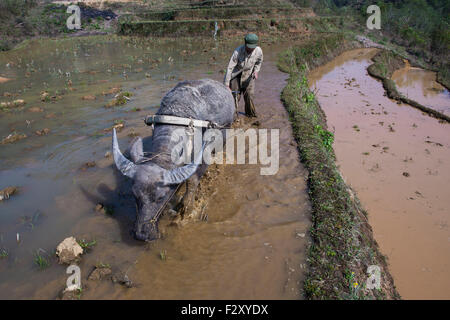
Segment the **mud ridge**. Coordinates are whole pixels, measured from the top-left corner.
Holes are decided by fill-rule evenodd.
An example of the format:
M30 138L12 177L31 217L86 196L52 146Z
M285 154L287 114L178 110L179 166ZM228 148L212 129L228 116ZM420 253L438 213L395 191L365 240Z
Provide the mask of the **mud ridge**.
M373 236L372 229L368 222L367 215L354 192L347 185L336 166L334 150L331 145L334 137L332 133L327 131L326 119L322 110L313 93L309 89L306 76L310 68L329 61L344 51L362 46L361 44L347 39L341 33L324 38L316 39L307 43L293 46L280 56L279 67L290 75L287 86L283 90L282 99L288 111L302 160L309 172L308 182L310 199L312 203L312 217L313 225L310 231L312 240L308 253L308 270L303 288L307 299L400 299L384 255L380 252L379 247ZM381 270L382 284L380 290L367 288L368 269L369 265L378 265Z
M391 78L394 71L403 67L404 66L404 62L401 57L390 51L382 50L372 59L374 63L368 67L367 72L373 77L381 80L384 88L389 98L407 104L424 112L438 119L446 121L450 123L450 117L440 112L421 104L414 100L408 98L399 93L394 82Z

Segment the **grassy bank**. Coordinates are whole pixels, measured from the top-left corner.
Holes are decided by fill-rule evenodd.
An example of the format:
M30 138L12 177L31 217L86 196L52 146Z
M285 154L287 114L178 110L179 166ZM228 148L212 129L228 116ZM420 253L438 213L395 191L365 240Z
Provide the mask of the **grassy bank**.
M394 71L404 66L403 58L389 50L382 50L372 59L374 63L368 67L368 74L381 80L389 98L408 104L438 119L450 122L450 117L433 109L427 107L417 102L402 95L397 89L395 83L391 78Z
M230 31L240 32L285 33L306 32L311 29L315 31L328 31L341 23L341 17L323 17L319 18L309 17L301 17L299 18L278 18L264 19L260 18L242 19L226 19L204 20L182 20L160 21L124 21L120 22L118 32L123 35L156 36L213 36L216 21L218 25L218 36Z
M384 257L380 252L377 244L373 238L372 231L367 219L367 214L362 208L357 198L342 178L335 164L335 155L332 147L333 134L327 130L326 118L314 95L309 89L307 75L310 69L328 61L344 51L360 45L346 39L340 33L326 37L317 38L301 45L295 45L279 56L279 69L289 73L289 80L282 93L282 99L289 115L302 160L309 172L308 182L310 199L312 204L312 226L310 232L312 242L308 251L308 270L303 287L305 296L309 299L396 299L400 298L395 288ZM368 289L365 284L368 278L367 269L371 265L378 265L381 270L381 289Z
M245 7L241 6L238 7L229 6L225 7L215 7L180 9L175 9L160 11L145 11L137 13L137 16L143 20L158 20L162 21L181 20L196 20L219 19L232 19L254 17L262 18L269 17L294 17L305 16L314 14L311 8L296 8L283 6L283 7L272 6L270 7L253 7L249 6Z
M80 30L71 30L67 28L67 20L72 14L67 12L67 6L49 3L42 3L36 0L1 0L0 5L0 51L4 51L9 50L24 40L36 37L46 37L63 36L75 34ZM84 32L113 32L112 22L116 15L110 10L99 10L79 3L81 15L81 27Z
M317 14L345 14L353 16L358 21L360 32L364 32L366 36L379 43L391 45L407 54L412 62L417 62L420 66L437 72L437 81L450 89L450 65L449 61L450 45L450 2L446 0L388 0L379 0L375 2L370 0L292 0L299 5L312 6ZM381 30L369 30L365 27L368 16L367 7L375 4L379 6L381 14Z

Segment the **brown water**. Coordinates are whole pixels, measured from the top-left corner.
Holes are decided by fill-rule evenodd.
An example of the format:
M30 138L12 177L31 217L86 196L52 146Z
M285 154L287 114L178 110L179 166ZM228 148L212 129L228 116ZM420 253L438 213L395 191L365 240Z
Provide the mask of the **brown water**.
M128 180L117 173L111 159L103 157L110 148L110 133L103 130L110 128L116 120L123 121L125 127L119 134L119 142L123 150L135 135L148 136L151 130L142 123L144 116L155 112L163 95L181 79L210 78L221 80L223 69L238 42L188 41L181 50L176 41L95 37L77 39L33 41L23 48L0 54L0 75L14 80L0 84L0 102L25 99L26 105L7 112L0 110L0 138L14 131L27 134L27 138L12 144L0 145L0 189L12 185L21 186L20 193L0 203L0 247L7 249L8 257L0 259L0 298L55 298L66 285L65 266L58 265L53 255L56 245L66 237L74 235L77 239L97 240L96 246L84 256L81 263L83 298L104 299L214 298L299 299L305 261L306 233L309 226L309 208L305 181L306 173L299 161L286 113L279 100L279 94L285 83L285 76L275 68L276 51L264 43L263 50L272 49L274 54L267 54L257 87L257 107L260 114L261 128L280 128L280 168L276 176L259 176L259 166L249 165L211 167L198 195L206 221L191 221L180 227L171 227L169 218L164 216L161 226L163 239L147 244L133 240L130 233L135 217L135 205ZM95 282L85 280L97 263L110 264L114 272L125 272L136 286L129 289L109 281ZM103 108L115 95L101 93L119 86L133 93L132 100L123 107ZM41 249L48 253L52 264L42 271L33 262L35 252ZM93 210L98 202L114 208L111 216ZM45 90L60 97L56 101L42 102L39 94ZM33 132L49 127L50 134L39 137ZM82 168L87 161L96 161L94 168ZM43 112L28 112L29 107L41 107ZM94 95L96 100L82 100L86 95ZM21 242L15 241L18 233Z
M450 234L449 230L450 206L449 187L450 181L450 126L446 123L442 123L407 105L396 103L385 97L381 83L368 75L366 69L371 63L370 58L376 53L375 49L359 49L344 53L329 63L310 73L310 86L318 89L317 97L326 114L329 128L335 133L334 148L341 171L345 179L355 190L369 214L369 221L383 253L387 255L391 273L402 297L406 299L450 299L450 279L448 272L450 265ZM411 81L423 92L436 85L431 78L427 81L420 75L420 81ZM425 95L426 104L435 105L435 95ZM450 99L444 99L447 106Z
M407 61L404 68L397 70L393 73L392 78L397 86L399 91L404 95L428 107L432 108L445 114L450 116L450 92L443 86L436 81L436 73L431 71L420 69L422 68L411 67Z

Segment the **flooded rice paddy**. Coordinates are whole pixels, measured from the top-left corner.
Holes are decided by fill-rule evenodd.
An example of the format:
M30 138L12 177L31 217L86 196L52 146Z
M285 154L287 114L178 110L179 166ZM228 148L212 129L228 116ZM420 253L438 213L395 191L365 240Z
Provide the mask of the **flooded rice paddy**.
M416 101L430 108L434 109L447 115L450 115L450 92L443 86L436 81L436 73L434 72L415 67L411 67L407 60L404 68L397 70L393 73L392 77L400 93L411 99Z
M311 88L317 90L317 97L326 114L329 128L335 135L334 148L341 171L347 183L355 189L363 205L367 209L374 236L386 256L399 293L405 299L450 299L450 279L448 272L450 265L450 235L449 231L450 205L449 189L450 179L450 128L448 123L443 123L405 104L398 104L386 97L381 83L368 75L366 69L372 63L370 59L376 53L376 49L360 49L347 52L311 73L309 79ZM450 109L450 99L447 91L434 81L436 75L424 70L408 68L396 72L393 78L402 93L419 102L445 112Z
M103 299L242 299L301 299L300 285L304 272L310 213L305 181L307 174L299 160L286 113L278 97L287 77L275 67L276 55L282 47L264 43L265 61L256 88L256 103L260 128L280 128L280 168L276 176L261 176L256 165L212 165L202 181L197 197L197 208L205 219L189 221L177 227L167 215L161 221L162 239L147 244L135 241L130 233L135 217L135 205L130 188L130 182L116 171L109 156L112 125L119 128L119 142L123 151L135 135L150 136L151 130L142 123L145 116L157 111L162 96L178 82L185 79L211 78L221 81L230 53L240 43L190 40L181 47L176 41L107 37L31 41L18 49L0 54L0 102L14 103L0 107L0 189L17 185L20 191L0 203L0 299L21 298L50 299L58 297L66 284L65 266L58 265L53 253L57 244L69 236L96 242L80 261L83 288L82 298ZM335 135L334 147L341 172L346 180L355 190L369 214L375 237L388 260L396 284L403 298L450 298L450 278L446 275L450 261L449 207L450 157L449 126L411 107L393 102L385 96L381 84L365 72L376 49L359 49L347 52L311 73L310 81L327 116L329 128ZM450 108L448 91L437 84L433 73L407 66L392 75L400 91L423 104L448 114ZM97 264L110 265L114 274L126 274L132 282L131 289L109 281L87 281L89 274ZM118 92L129 92L131 96L125 105L111 106ZM37 253L47 259L48 264L41 269L36 262ZM4 139L12 134L23 139L11 143ZM241 119L243 128L259 126ZM109 210L94 210L99 203Z
M105 37L32 41L18 49L0 54L0 76L11 80L0 84L0 101L5 103L20 100L26 102L2 108L0 112L0 139L16 134L23 138L13 143L0 143L0 189L10 186L18 186L20 191L0 203L0 248L3 254L0 260L0 299L18 298L51 299L58 297L67 282L66 267L58 264L54 254L57 244L69 236L96 242L80 262L83 291L82 298L102 299L121 298L147 299L246 298L301 299L300 285L303 275L309 218L309 206L305 181L306 173L299 160L287 117L278 97L287 77L275 68L276 54L268 42L262 46L274 52L267 55L256 89L260 128L280 128L280 170L276 176L259 176L259 165L212 166L201 185L198 197L205 221L191 221L178 228L166 216L161 223L162 239L147 244L135 241L130 233L135 217L135 205L128 180L120 175L112 164L110 152L112 126L119 128L119 142L123 151L135 135L148 136L152 131L142 122L145 115L155 113L163 95L180 81L186 79L211 78L222 81L224 69L233 50L239 43L196 40L184 42L182 49L177 41ZM99 264L110 266L114 274L126 274L132 282L131 289L109 281L87 281L88 274ZM125 105L111 106L118 92L130 92L131 96ZM37 253L48 261L41 269L36 262ZM94 210L100 203L108 210Z

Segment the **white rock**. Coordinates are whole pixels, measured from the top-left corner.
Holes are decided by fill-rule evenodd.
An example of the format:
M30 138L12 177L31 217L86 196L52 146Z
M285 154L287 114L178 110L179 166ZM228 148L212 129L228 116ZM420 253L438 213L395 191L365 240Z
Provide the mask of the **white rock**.
M77 243L75 238L74 237L70 237L65 239L57 246L56 253L59 258L59 263L65 263L69 264L78 258L83 252L83 250L81 246Z

